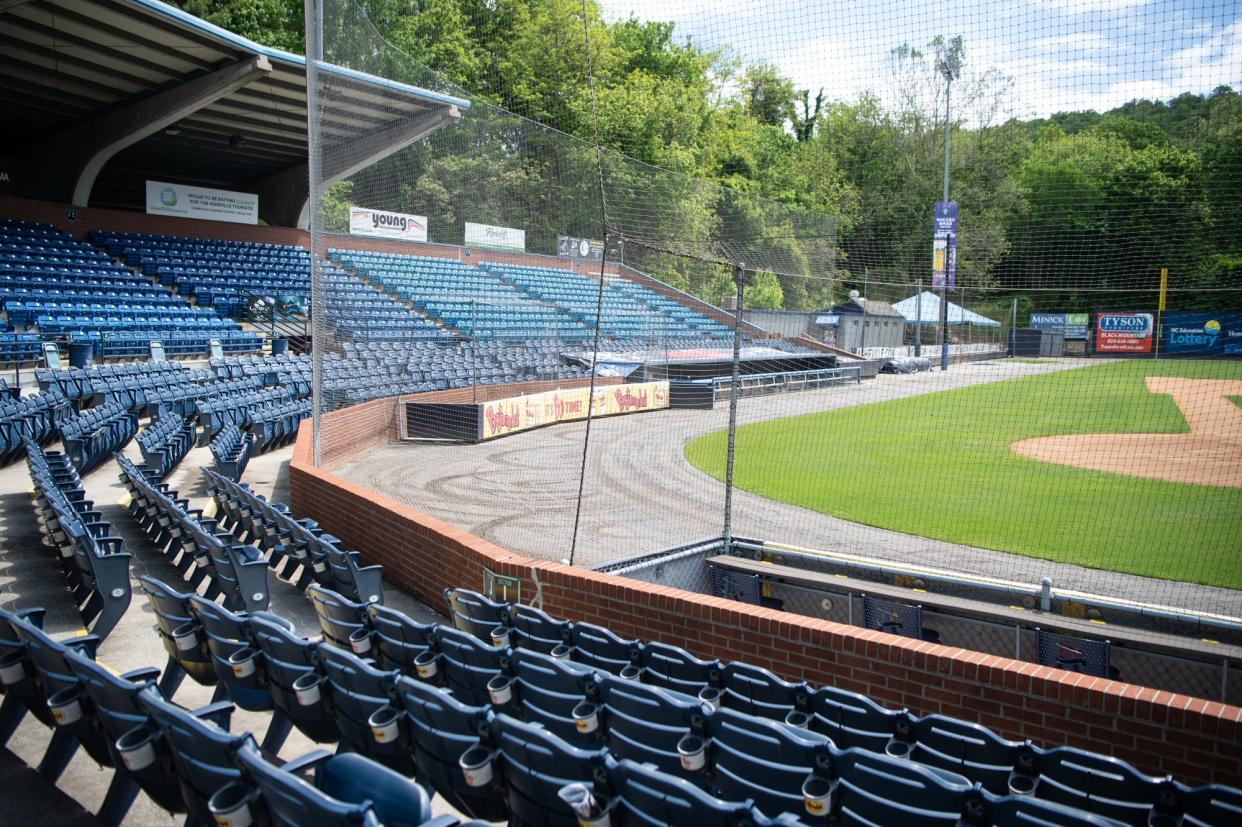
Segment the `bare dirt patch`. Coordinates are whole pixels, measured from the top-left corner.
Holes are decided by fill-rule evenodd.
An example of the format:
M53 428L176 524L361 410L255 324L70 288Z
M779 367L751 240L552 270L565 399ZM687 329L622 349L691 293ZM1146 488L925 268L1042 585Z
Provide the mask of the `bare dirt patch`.
M1242 380L1207 380L1172 377L1147 377L1146 384L1150 392L1170 395L1184 415L1191 430L1190 434L1082 434L1032 438L1011 443L1010 448L1019 455L1056 464L1175 482L1242 488L1242 409L1227 397L1242 395Z

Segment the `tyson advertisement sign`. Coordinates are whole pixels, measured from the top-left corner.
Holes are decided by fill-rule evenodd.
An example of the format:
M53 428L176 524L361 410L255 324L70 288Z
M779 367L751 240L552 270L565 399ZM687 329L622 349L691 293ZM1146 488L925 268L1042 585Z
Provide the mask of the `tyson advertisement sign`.
M1097 314L1095 352L1100 353L1141 354L1151 353L1154 339L1154 318L1151 313L1131 312L1101 312Z
M485 440L550 424L585 419L589 410L596 417L648 411L669 408L669 390L667 381L656 382L630 383L597 387L592 398L589 388L565 389L488 402L482 406L481 439Z
M427 217L376 210L359 207L350 207L349 234L419 242L427 242Z

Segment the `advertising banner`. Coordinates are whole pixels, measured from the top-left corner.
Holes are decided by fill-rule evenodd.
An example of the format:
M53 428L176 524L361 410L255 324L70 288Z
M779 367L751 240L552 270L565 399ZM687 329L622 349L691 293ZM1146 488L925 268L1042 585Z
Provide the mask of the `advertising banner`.
M1037 329L1063 332L1065 339L1086 339L1089 325L1089 314L1083 313L1031 313L1029 327Z
M933 244L933 263L932 286L934 290L946 290L955 290L956 248L956 237L958 230L958 211L956 202L935 202L934 211Z
M254 194L198 187L146 180L146 213L254 225L258 223L258 196Z
M1147 354L1152 352L1154 333L1154 318L1152 313L1132 312L1116 312L1102 311L1097 314L1095 352L1100 353L1135 354Z
M604 242L562 235L558 235L557 246L557 257L599 261L603 260Z
M585 419L588 415L588 402L595 417L664 409L669 408L668 381L610 385L597 387L592 401L589 388L563 389L484 403L482 407L481 439L485 440L550 424Z
M406 241L427 242L427 217L389 212L360 207L351 207L349 229L350 235L356 235L386 238Z
M1163 315L1161 327L1161 353L1171 355L1221 356L1242 356L1242 313L1211 313L1171 311Z
M465 222L464 227L464 246L515 252L525 252L525 232L520 229Z

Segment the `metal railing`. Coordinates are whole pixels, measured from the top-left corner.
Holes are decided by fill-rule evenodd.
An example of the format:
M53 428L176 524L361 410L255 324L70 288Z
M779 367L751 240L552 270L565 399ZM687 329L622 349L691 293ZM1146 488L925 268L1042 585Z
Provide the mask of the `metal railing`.
M739 397L791 392L816 389L849 382L861 383L862 371L860 367L839 367L804 371L749 374L738 376L735 387L730 376L714 377L712 381L714 401L727 397L735 391Z

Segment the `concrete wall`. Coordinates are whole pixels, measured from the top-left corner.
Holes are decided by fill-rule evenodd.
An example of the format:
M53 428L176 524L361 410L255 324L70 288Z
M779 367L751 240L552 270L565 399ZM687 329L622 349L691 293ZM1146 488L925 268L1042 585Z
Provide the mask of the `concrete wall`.
M755 309L744 309L742 315L743 320L785 338L792 339L807 334L814 337L818 330L813 327L816 317L822 314L815 312L785 311Z
M383 564L387 578L431 605L441 605L444 587L482 587L484 567L520 579L524 599L541 594L544 609L555 616L607 625L619 634L681 646L701 657L744 660L773 670L786 678L833 685L863 693L889 707L906 707L916 714L941 713L980 723L1009 738L1029 738L1042 746L1071 745L1122 758L1151 774L1171 773L1186 783L1242 783L1242 708L787 613L521 556L332 473L333 466L354 458L361 447L393 439L395 402L388 398L337 411L323 416L322 468L311 466L309 424L301 429L290 464L290 489L293 512L316 519L371 563ZM449 401L435 393L418 395L428 401ZM513 509L523 508L520 496L514 496Z

